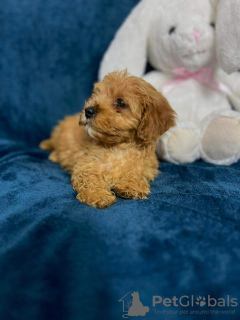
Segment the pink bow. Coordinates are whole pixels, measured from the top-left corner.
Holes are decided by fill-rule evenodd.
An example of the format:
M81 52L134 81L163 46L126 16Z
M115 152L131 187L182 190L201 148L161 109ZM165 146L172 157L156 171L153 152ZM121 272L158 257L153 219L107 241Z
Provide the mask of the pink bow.
M203 68L193 73L191 73L186 69L182 67L172 69L172 73L177 77L171 79L164 84L162 90L163 94L165 94L169 92L174 86L180 83L190 79L194 79L202 84L203 84L209 87L214 90L223 92L229 94L230 94L230 90L226 85L219 81L215 79L214 74L214 69L212 68Z

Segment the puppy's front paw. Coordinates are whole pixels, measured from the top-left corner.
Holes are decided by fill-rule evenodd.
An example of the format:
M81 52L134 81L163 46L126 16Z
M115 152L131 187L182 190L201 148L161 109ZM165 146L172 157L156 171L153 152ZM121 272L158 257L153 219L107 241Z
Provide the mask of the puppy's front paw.
M114 190L119 197L127 199L147 199L147 195L150 193L150 189L149 185L141 185L139 182L134 185L126 184L122 184L122 183L115 186Z
M95 192L87 190L83 190L78 194L76 198L81 202L90 206L95 207L99 209L103 209L108 207L112 205L116 202L116 198L114 194L112 192L104 190L98 191L100 190L95 191Z
M147 194L150 192L146 193L133 190L129 189L127 190L116 190L117 195L122 198L129 199L147 199Z

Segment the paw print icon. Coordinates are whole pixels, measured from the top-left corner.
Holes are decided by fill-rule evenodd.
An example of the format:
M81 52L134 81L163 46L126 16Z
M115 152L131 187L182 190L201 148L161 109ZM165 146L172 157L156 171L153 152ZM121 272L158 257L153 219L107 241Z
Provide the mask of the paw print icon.
M200 296L196 298L197 302L196 300L196 304L201 306L202 307L206 305L206 299L207 298L203 297Z

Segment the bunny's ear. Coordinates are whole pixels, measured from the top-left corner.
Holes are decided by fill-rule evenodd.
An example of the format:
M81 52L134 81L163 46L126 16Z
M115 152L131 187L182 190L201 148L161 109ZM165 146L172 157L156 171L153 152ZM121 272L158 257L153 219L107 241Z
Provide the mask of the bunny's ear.
M99 77L101 81L105 75L113 71L121 71L127 68L130 74L141 77L144 73L147 60L147 38L152 14L154 13L154 8L161 0L142 0L132 11L118 31L104 56L100 66Z
M227 73L231 73L240 70L240 7L240 0L218 0L217 16L216 25L217 49L217 54L220 65Z

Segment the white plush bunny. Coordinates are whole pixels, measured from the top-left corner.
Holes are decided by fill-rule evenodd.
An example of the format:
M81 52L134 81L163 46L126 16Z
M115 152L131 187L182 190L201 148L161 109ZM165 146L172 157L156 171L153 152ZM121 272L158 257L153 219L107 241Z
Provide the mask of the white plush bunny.
M200 158L208 162L221 165L229 165L237 161L240 157L240 112L232 110L229 99L236 110L240 110L240 77L239 73L228 74L218 68L219 64L228 72L237 70L240 59L240 53L235 57L234 54L236 47L240 42L235 41L233 49L222 47L220 39L221 19L226 26L229 22L224 19L223 8L236 0L142 0L133 10L117 33L115 38L104 56L100 70L100 79L109 72L116 70L128 69L130 73L142 77L163 92L178 115L177 126L170 130L158 140L157 154L162 158L173 163L190 163ZM156 70L144 75L147 59ZM216 16L217 15L217 42L220 50L216 50L216 33L215 28ZM226 28L223 33L225 44L227 40L226 33L232 31ZM240 30L237 31L236 38L240 36ZM232 55L237 59L232 61ZM219 63L216 62L218 53ZM240 5L236 10L240 10Z

